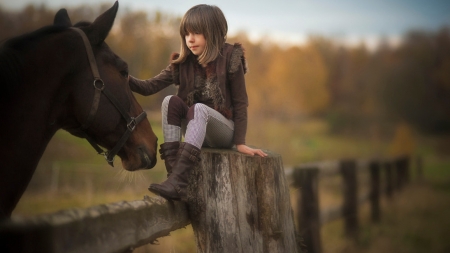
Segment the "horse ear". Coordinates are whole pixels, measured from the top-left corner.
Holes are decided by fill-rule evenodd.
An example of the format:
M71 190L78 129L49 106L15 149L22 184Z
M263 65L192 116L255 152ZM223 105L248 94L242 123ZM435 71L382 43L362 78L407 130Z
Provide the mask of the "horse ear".
M87 35L92 45L98 45L104 41L108 35L108 34L112 27L118 10L118 2L117 0L113 6L98 17L95 20L91 25L89 31Z
M73 26L72 25L71 21L69 17L66 9L60 9L56 14L54 18L54 25L71 26Z

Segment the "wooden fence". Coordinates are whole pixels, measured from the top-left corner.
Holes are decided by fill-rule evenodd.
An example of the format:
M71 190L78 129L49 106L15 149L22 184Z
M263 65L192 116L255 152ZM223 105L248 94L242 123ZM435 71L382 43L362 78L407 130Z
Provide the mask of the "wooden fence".
M202 150L202 166L194 173L203 185L214 185L226 189L221 191L205 188L197 188L193 190L204 193L205 198L186 205L180 202L174 202L158 197L136 201L107 204L84 209L74 209L23 219L14 218L0 224L0 252L132 252L134 248L151 242L189 224L194 220L194 230L197 240L197 252L299 252L294 237L293 221L286 178L290 179L301 190L297 197L298 210L297 214L299 223L298 230L310 253L321 252L320 228L322 224L344 217L346 235L356 236L358 231L358 204L370 199L373 221L379 221L381 214L379 199L384 192L389 196L409 181L409 160L405 157L388 161L376 161L370 162L346 160L341 162L304 164L286 172L284 177L281 156L271 153L268 159L244 156L233 151L213 150ZM319 178L341 175L343 179L344 206L324 210L319 210ZM368 168L370 175L370 194L358 199L358 187L356 174ZM380 171L384 168L385 189L381 189ZM197 209L193 216L189 206ZM207 229L211 227L212 231L198 231ZM219 204L211 207L212 202ZM216 201L211 201L212 196Z
M143 200L127 202L125 201L116 203L90 207L86 209L71 209L25 219L16 218L3 223L0 227L0 253L19 252L23 253L42 252L50 253L55 252L77 253L96 252L130 252L135 248L152 242L158 238L167 235L172 231L186 226L190 224L186 206L180 202L170 202L162 198L147 198Z
M207 252L224 253L233 252L240 253L253 252L258 253L269 252L274 253L297 252L298 248L290 202L289 189L284 172L281 156L268 151L269 157L247 156L231 150L202 149L201 162L192 172L187 203L168 201L160 197L146 198L140 201L124 202L102 205L84 209L73 209L26 219L12 219L0 224L0 253L12 252L31 253L31 252L66 253L97 252L101 253L130 252L135 248L153 241L189 224L192 224L197 245L197 253Z
M327 162L303 164L288 171L294 186L300 189L297 195L297 209L298 233L302 236L308 252L311 253L320 253L322 250L321 246L320 229L323 224L342 218L344 219L345 227L345 234L350 237L357 238L359 225L358 216L358 208L362 203L370 202L371 218L372 222L377 222L381 219L380 198L384 194L390 199L394 192L402 189L404 185L410 181L410 157L399 157L394 159L369 161L365 160L346 160L335 162ZM342 205L324 210L320 210L319 205L319 180L332 177L335 176L340 176L342 180L342 187L343 201ZM365 194L359 194L359 183L357 178L359 173L368 173L369 182L368 183L369 191ZM416 174L422 176L422 169L419 159Z

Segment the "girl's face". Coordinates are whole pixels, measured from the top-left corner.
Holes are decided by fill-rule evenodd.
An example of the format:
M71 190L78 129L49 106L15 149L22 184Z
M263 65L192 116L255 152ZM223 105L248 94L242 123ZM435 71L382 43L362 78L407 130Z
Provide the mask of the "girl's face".
M203 34L194 33L190 33L185 36L186 45L191 51L194 55L200 55L204 52L206 45L206 40Z

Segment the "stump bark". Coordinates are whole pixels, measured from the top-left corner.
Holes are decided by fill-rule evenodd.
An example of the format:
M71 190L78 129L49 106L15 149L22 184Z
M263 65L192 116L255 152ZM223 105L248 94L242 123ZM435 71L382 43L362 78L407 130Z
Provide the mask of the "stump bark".
M295 229L290 201L289 191L283 168L281 156L265 151L270 155L265 158L244 155L232 150L202 149L201 161L192 173L189 190L188 205L189 214L196 239L198 253L209 252L219 253L238 252L260 252L283 253L298 252L296 238Z

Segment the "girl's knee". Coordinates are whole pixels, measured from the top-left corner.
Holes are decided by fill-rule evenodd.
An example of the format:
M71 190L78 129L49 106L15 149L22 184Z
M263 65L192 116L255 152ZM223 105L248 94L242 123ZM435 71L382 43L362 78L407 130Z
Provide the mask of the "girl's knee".
M187 115L187 119L190 120L194 119L194 117L200 118L207 118L208 114L207 108L208 108L205 104L199 103L197 103L190 107Z
M178 107L187 107L187 105L185 103L180 97L176 96L170 96L169 102L171 106L172 105Z
M186 108L186 109L183 110L187 110L187 105L185 103L180 97L172 95L170 95L165 97L162 103L162 106L166 108Z
M168 105L170 100L173 96L174 95L168 95L170 96L166 96L163 100L162 104L163 106L167 106Z

